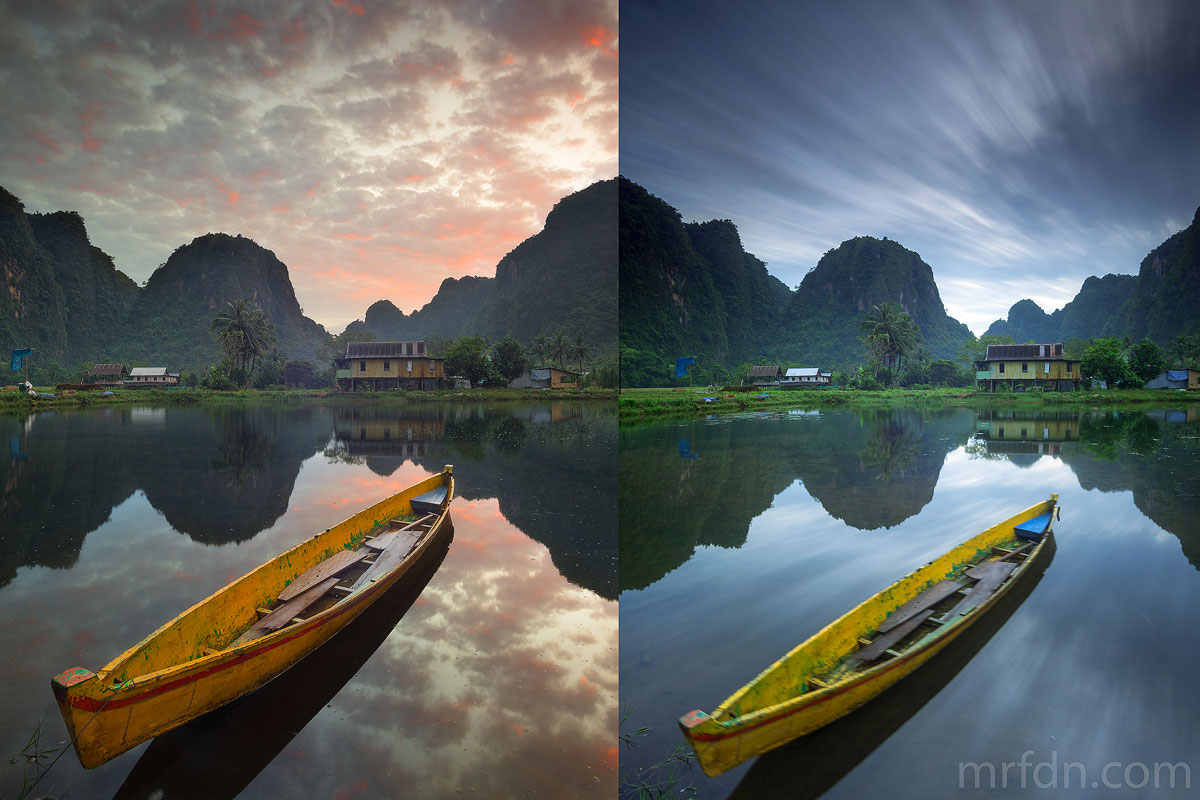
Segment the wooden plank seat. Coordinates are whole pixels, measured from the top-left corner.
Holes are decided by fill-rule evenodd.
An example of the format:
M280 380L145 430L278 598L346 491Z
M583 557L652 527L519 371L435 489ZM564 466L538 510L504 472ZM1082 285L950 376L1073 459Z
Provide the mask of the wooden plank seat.
M1008 578L1018 563L1002 560L1023 553L1025 547L1007 553L1000 559L985 561L967 570L966 577L978 580L974 586L965 586L955 581L943 581L926 590L903 605L879 626L876 639L870 640L859 640L863 647L851 656L851 663L868 663L886 654L894 657L901 654L892 647L927 621L940 625L952 621L956 615L966 614L990 597ZM957 593L966 594L950 611L933 620L934 606Z
M396 531L407 531L425 527L428 523L430 526L437 516L436 514L427 514L422 517L414 521L408 522L402 519L394 519L390 520L390 524L396 527Z
M301 574L287 586L283 590L278 596L279 602L286 602L298 596L319 583L330 577L336 576L368 555L370 550L342 550Z
M410 539L414 544L424 531L410 531L397 531L386 534L364 542L365 546L377 551L386 551L397 538L405 538Z
M235 647L250 642L286 626L305 610L324 596L338 581L337 577L332 577L310 587L307 591L281 605L270 614L259 620L228 647Z
M1022 556L1027 556L1029 551L1036 545L1036 542L1028 542L1020 547L1004 553L996 560L1002 562Z
M961 589L962 585L955 581L943 581L924 591L901 606L890 616L881 623L878 628L878 634L886 633L925 609L930 608Z
M351 591L355 591L385 574L406 557L416 545L421 537L397 536L391 540L386 549L382 551L371 565L350 587Z
M982 562L971 568L965 571L965 575L970 578L980 580L994 573L1002 574L1006 578L1018 565L1014 562L1010 562L997 559Z
M850 657L851 663L865 663L877 659L925 622L933 613L933 609L926 609L909 618L906 622L894 628L890 632L877 637L868 645L859 650Z
M975 567L967 571L967 576L980 578L978 582L973 588L971 592L965 597L953 608L942 617L942 622L952 622L956 616L965 614L980 605L998 589L1008 578L1017 565L1012 562L989 561Z

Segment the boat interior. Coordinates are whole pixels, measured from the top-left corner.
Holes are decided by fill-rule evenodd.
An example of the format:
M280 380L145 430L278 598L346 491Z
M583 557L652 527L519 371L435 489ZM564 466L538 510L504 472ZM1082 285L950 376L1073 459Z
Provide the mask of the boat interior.
M287 585L268 606L256 608L257 619L240 635L222 649L205 648L206 655L237 647L284 628L301 623L329 608L388 572L405 559L436 523L441 503L445 500L446 491L444 487L413 499L413 516L390 519L388 527L375 529L367 533L354 549L339 551L302 573Z
M374 507L289 550L197 604L109 663L97 674L106 685L116 685L204 657L215 656L304 621L329 608L390 571L414 550L438 519L448 494L445 486L428 487L442 476L434 476L426 484L424 493L413 496L404 493L385 502L391 510L380 519Z
M738 719L856 679L859 675L917 650L943 634L1003 590L1022 571L1022 565L1038 551L1057 509L1052 499L1000 523L959 546L877 594L794 649L716 709L711 718L719 722Z
M908 650L923 644L945 627L959 620L1000 591L1030 556L1050 525L1052 515L1048 512L1013 527L1012 538L985 551L965 563L950 576L926 589L897 608L879 624L874 634L857 638L857 647L828 672L808 677L807 692L822 689L853 673L902 656Z

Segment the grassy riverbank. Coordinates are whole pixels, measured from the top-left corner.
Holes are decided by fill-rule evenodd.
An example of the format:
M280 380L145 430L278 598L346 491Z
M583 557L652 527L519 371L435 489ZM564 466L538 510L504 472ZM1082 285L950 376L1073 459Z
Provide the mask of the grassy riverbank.
M32 398L14 391L0 393L0 412L21 413L43 409L117 406L122 405L172 405L202 403L257 403L280 404L315 402L338 404L384 404L438 402L472 403L483 402L570 400L613 400L618 396L615 389L529 389L489 388L428 391L344 392L313 390L267 390L247 389L230 391L202 389L119 389L110 396L102 396L96 391L56 392L52 389L40 388L36 391L58 394L56 398Z
M619 415L622 422L670 418L688 418L702 415L753 410L817 409L821 408L899 405L994 405L1036 407L1073 407L1171 405L1200 401L1200 393L1171 390L1109 390L1065 392L990 393L958 388L894 389L879 391L828 389L791 390L758 392L699 392L687 389L622 389L619 398Z

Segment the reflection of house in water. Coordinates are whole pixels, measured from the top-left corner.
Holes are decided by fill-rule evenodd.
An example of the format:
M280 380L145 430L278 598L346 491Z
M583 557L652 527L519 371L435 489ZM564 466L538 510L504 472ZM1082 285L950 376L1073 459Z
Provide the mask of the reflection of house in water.
M440 441L444 435L444 424L441 418L416 418L346 417L335 420L334 432L336 440L344 444L349 456L368 456L377 455L407 458L428 456L429 443Z
M1185 408L1175 409L1154 409L1146 412L1146 416L1161 422L1173 424L1184 424L1200 422L1200 406L1190 405Z
M531 405L515 408L510 415L513 418L536 424L556 423L581 417L582 411L576 403L554 402L555 403Z
M141 424L166 425L166 408L134 407L129 412L130 423Z
M976 418L974 440L985 443L987 454L1027 454L1061 456L1064 444L1079 441L1080 420L1075 412L998 411L989 409L981 411Z

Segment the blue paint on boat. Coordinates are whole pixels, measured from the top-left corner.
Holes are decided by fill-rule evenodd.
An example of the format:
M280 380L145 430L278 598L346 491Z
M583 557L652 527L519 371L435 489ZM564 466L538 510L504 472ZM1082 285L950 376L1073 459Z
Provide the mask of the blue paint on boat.
M1034 541L1039 541L1049 524L1050 520L1050 514L1045 514L1034 518L1014 527L1014 532L1019 538Z

